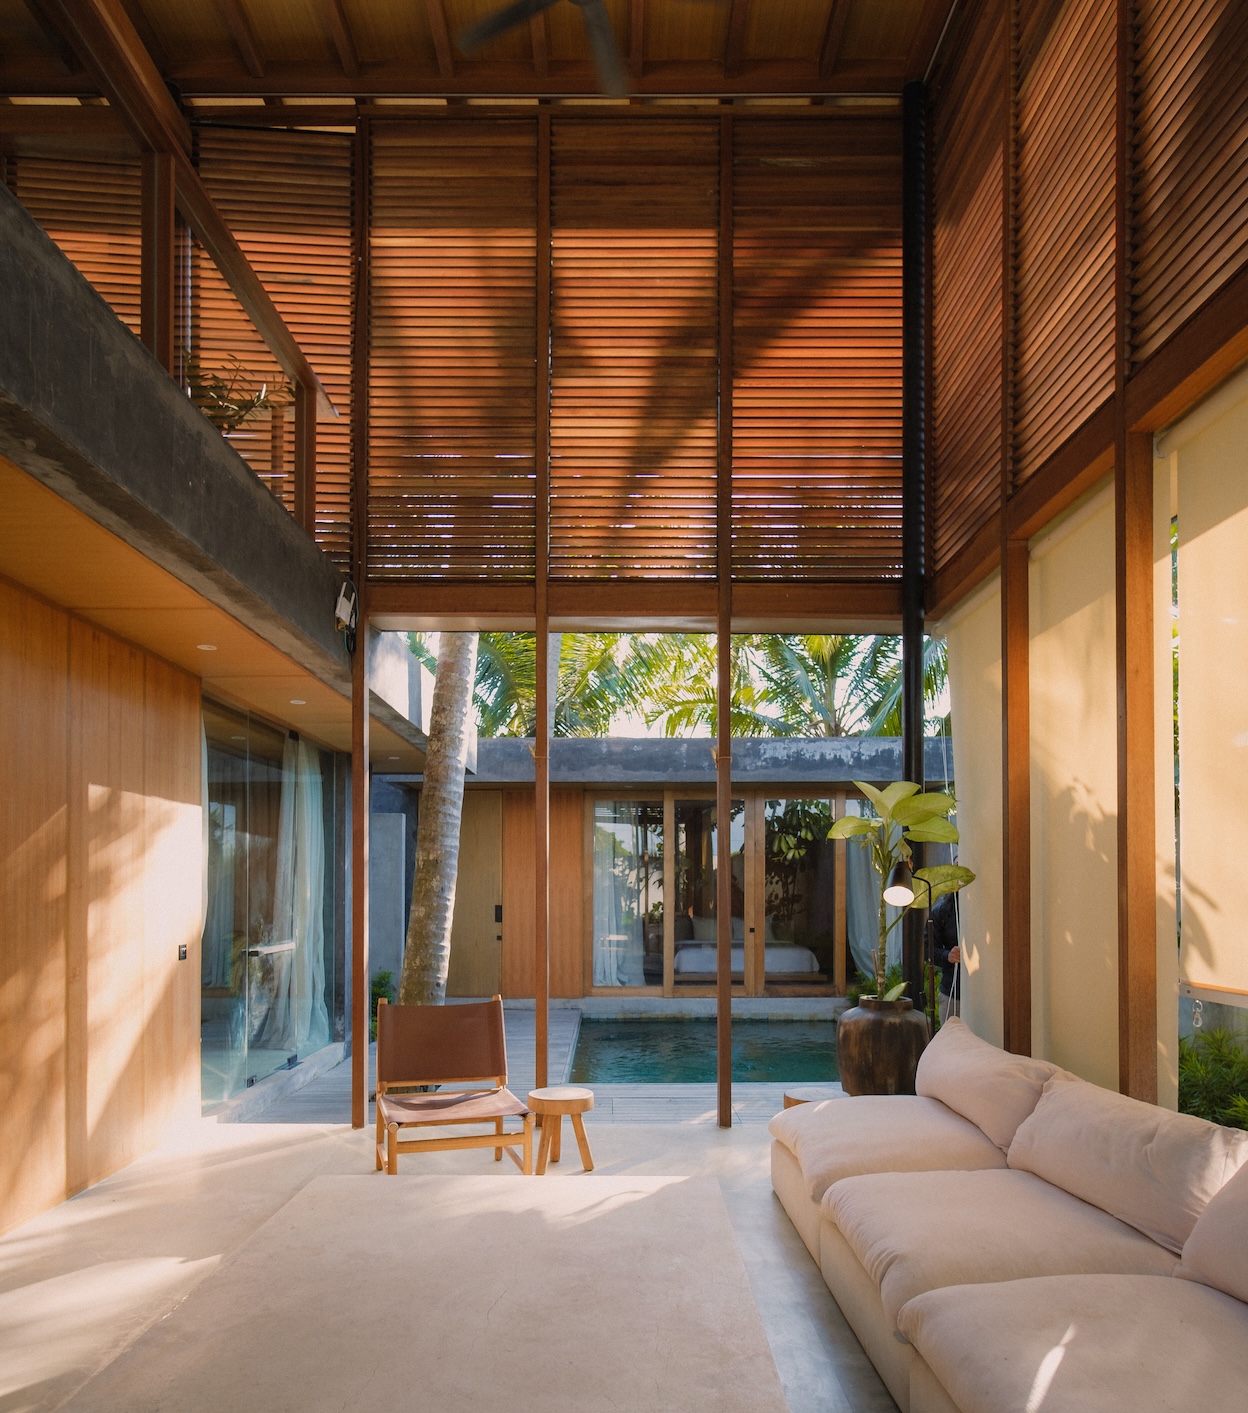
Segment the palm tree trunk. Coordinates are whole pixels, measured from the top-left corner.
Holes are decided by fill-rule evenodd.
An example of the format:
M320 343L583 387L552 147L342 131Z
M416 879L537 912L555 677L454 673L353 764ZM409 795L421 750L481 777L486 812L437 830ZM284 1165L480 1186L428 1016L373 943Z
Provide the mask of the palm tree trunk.
M478 642L476 633L444 633L440 634L424 779L420 800L413 895L399 990L400 1004L442 1004L445 998L456 887L465 770Z

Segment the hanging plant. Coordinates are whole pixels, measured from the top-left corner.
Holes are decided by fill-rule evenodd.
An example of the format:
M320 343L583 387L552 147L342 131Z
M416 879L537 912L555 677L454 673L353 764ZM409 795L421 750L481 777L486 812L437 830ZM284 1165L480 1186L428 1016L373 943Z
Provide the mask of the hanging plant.
M189 398L223 435L234 432L245 422L265 411L274 412L285 408L291 402L292 388L286 381L273 386L262 381L256 386L256 379L235 355L229 355L227 361L230 365L224 377L220 372L205 369L198 358L187 350L183 352L183 370Z

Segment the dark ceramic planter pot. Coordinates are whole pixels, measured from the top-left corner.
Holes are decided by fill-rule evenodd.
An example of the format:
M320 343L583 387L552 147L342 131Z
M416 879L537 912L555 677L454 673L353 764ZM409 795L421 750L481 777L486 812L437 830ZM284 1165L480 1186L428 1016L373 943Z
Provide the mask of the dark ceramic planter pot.
M875 1094L914 1094L917 1065L930 1036L925 1015L915 1011L910 1000L883 1001L873 997L862 997L859 1004L841 1014L837 1028L837 1058L843 1089L850 1095Z

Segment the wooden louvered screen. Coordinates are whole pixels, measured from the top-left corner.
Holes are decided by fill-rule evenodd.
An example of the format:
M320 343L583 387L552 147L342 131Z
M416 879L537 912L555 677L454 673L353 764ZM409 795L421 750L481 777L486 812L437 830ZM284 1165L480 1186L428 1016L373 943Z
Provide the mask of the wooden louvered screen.
M192 398L270 490L294 514L293 452L294 448L293 393L278 364L204 247L192 236L187 247L185 291L189 292L189 312L184 315L182 372ZM256 397L262 388L270 401L239 422L229 409Z
M66 159L22 156L9 159L9 181L14 194L132 332L140 336L140 232L141 174L138 160Z
M1132 199L1133 294L1132 305L1133 358L1137 364L1154 352L1204 302L1244 266L1248 254L1248 7L1242 0L1137 0L1134 169Z
M718 125L712 121L555 121L552 136L552 218L551 571L552 577L715 576L716 537Z
M336 419L321 415L316 427L316 538L324 550L345 566L351 550L350 512L351 202L352 138L328 133L264 132L202 129L199 138L200 173L244 252L306 356L339 414ZM253 465L288 501L293 495L294 413L289 408L277 425L267 414L231 437ZM241 308L214 300L214 308L242 318ZM256 338L243 336L252 359Z
M739 122L734 133L733 565L737 579L860 581L897 577L900 572L901 473L901 253L900 244L901 126L896 120L848 118L816 125L773 120Z
M932 130L934 223L932 253L933 414L932 419L932 552L935 572L940 573L999 509L1001 484L1002 372L1001 337L1004 97L1004 33L1001 7L985 0L966 13L954 38L954 54L934 93Z
M1014 297L1013 476L1023 482L1111 395L1114 385L1115 0L1046 0L1023 8L1018 34L1018 65Z
M371 262L370 483L369 525L370 573L378 578L517 579L535 574L536 271L536 123L526 121L444 121L375 127L372 142L370 257Z

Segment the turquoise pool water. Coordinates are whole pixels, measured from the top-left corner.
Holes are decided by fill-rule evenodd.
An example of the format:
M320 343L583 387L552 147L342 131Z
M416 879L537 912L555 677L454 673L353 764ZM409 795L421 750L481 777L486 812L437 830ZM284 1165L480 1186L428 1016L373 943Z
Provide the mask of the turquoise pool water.
M716 1075L716 1026L714 1020L582 1020L570 1077L572 1083L683 1083L714 1082ZM835 1024L831 1021L735 1021L732 1027L732 1071L734 1080L745 1082L824 1082L840 1080L835 1053Z

